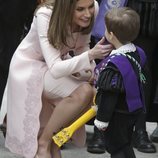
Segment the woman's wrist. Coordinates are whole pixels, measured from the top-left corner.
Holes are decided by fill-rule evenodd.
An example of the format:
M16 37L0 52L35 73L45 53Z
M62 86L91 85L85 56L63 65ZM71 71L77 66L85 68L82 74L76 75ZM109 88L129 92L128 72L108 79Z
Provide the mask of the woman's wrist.
M90 61L94 60L95 59L93 53L91 49L90 51L89 49L88 54Z

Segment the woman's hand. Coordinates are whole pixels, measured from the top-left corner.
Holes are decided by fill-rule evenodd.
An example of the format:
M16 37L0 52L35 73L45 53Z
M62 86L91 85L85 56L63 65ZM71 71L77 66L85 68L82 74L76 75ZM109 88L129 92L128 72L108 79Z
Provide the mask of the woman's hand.
M92 75L92 71L90 70L83 70L79 72L77 72L72 74L72 76L78 80L83 81L89 81Z
M90 51L89 49L89 57L90 61L96 59L102 59L106 56L112 51L113 47L111 44L104 45L103 42L104 44L105 38L104 36Z

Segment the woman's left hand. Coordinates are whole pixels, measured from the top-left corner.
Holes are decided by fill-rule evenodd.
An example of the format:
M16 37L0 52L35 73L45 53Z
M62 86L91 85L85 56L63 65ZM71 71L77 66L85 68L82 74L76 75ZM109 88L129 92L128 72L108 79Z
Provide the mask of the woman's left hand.
M71 75L78 80L85 81L89 81L91 79L92 75L92 71L90 70L82 70L82 71L74 73L74 74Z

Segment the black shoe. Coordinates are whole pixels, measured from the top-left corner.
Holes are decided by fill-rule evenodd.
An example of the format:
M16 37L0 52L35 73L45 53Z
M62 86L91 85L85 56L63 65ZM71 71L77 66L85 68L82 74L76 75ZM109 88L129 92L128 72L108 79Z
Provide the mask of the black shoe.
M0 129L2 132L4 137L6 137L6 126L2 124L0 125Z
M136 149L137 148L138 151L145 153L154 153L156 152L156 148L154 144L150 141L147 133L145 130L137 130L139 131L135 131L133 135L133 145Z
M151 135L150 138L152 142L158 143L158 126L157 126Z
M104 140L105 142L103 132L98 130L95 126L94 131L94 133L92 139L88 142L87 149L88 152L96 154L100 154L105 153L105 145Z

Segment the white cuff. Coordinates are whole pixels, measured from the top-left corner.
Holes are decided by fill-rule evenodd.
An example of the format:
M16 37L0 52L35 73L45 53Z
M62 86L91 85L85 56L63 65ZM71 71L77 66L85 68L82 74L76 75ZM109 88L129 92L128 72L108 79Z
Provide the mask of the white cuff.
M102 129L107 127L109 123L108 121L107 123L105 122L100 121L96 119L94 120L94 124L98 129Z

